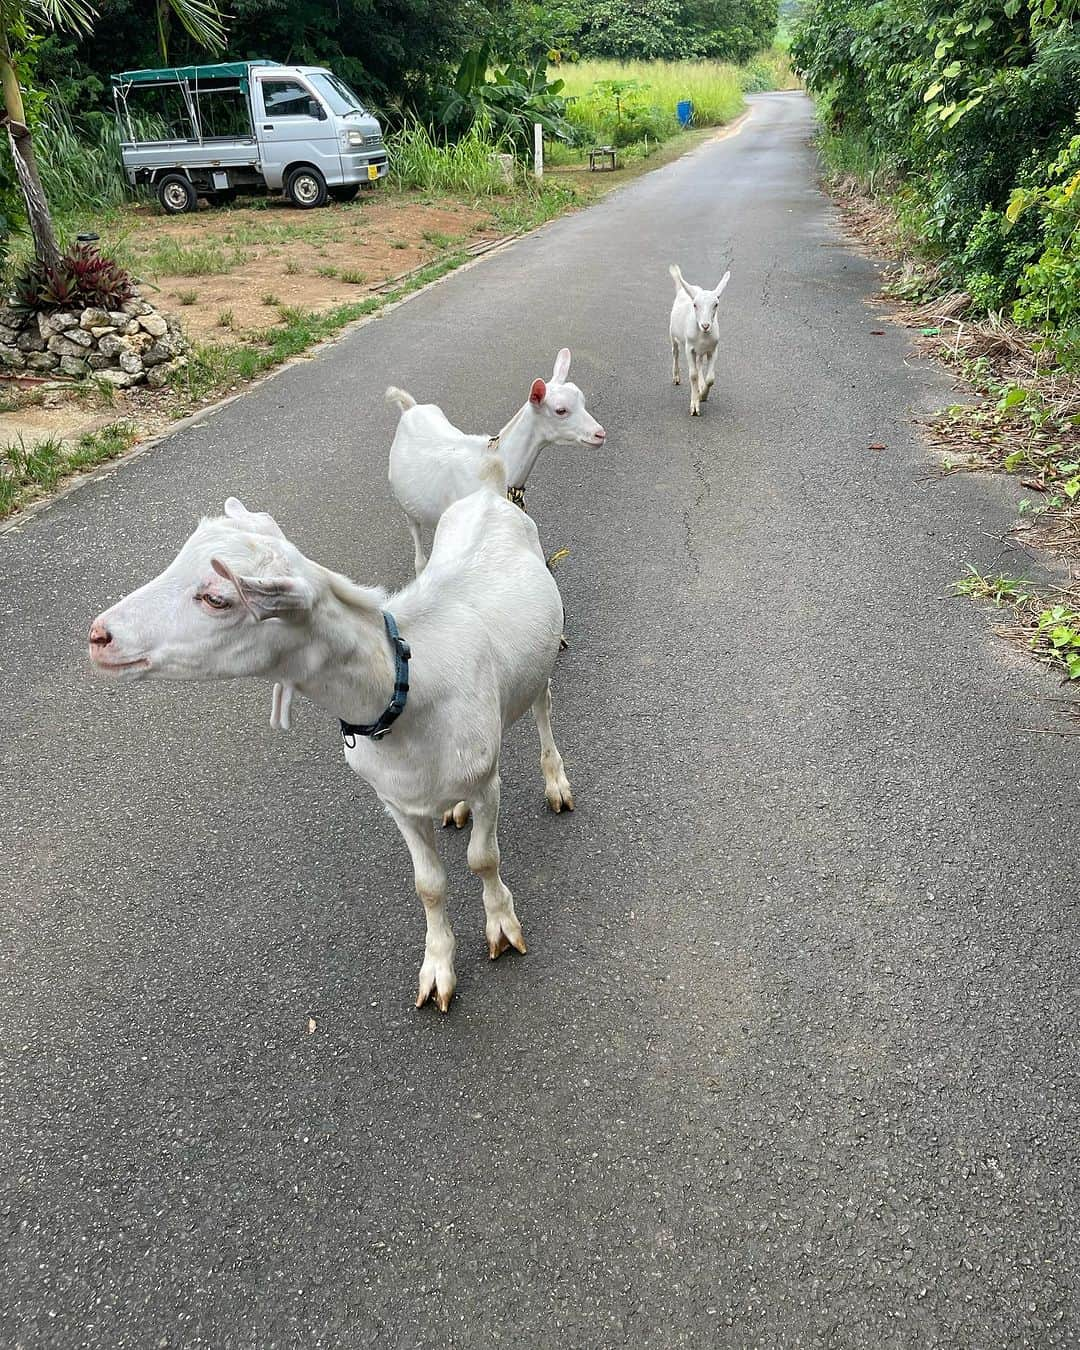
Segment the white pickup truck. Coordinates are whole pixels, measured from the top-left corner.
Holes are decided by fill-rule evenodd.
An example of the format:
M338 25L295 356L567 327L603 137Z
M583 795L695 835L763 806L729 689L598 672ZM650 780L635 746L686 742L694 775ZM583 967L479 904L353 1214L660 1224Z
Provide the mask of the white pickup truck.
M123 165L130 184L151 184L164 211L172 215L197 209L199 196L215 204L229 201L240 192L282 191L296 207L311 208L354 198L362 185L376 182L388 172L382 128L349 87L325 67L283 66L266 60L121 72L111 77L116 112L120 127Z

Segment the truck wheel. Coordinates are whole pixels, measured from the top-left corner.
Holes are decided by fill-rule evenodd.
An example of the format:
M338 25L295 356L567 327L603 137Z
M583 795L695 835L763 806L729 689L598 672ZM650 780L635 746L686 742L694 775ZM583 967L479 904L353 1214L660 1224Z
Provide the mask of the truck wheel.
M330 197L336 202L341 203L347 203L355 200L360 190L360 184L351 184L332 187L328 189Z
M159 202L164 212L168 214L179 214L196 211L197 207L197 195L191 182L186 176L178 174L167 174L158 181L157 194Z
M285 187L285 194L292 204L302 209L309 209L325 205L328 199L328 189L324 178L317 169L305 166L294 169L288 176Z

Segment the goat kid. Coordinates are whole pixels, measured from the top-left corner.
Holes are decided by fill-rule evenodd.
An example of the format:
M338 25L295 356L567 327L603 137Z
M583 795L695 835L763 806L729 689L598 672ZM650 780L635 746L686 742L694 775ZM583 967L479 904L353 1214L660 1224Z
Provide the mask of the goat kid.
M527 950L510 891L501 878L497 829L500 795L499 758L503 731L531 707L539 731L546 798L552 811L573 810L573 796L551 728L549 677L558 651L563 612L556 584L545 566L534 522L506 499L501 465L495 465L482 489L451 506L440 521L425 574L389 599L382 590L359 585L303 556L269 515L249 511L235 497L226 501L224 517L203 520L164 572L98 616L89 629L89 654L97 669L118 679L218 679L256 676L275 682L271 725L287 729L292 692L298 691L348 723L371 723L383 713L396 683L395 650L383 612L392 613L412 650L405 710L385 736L343 735L347 764L371 785L396 823L411 854L417 893L426 911L427 929L416 1007L432 999L445 1013L455 990L454 937L446 913L446 875L435 847L434 816L462 801L473 808L468 865L482 880L488 950L493 960L509 946Z
M552 444L577 444L597 449L605 443L606 431L587 411L581 390L567 380L571 359L570 349L563 348L557 355L550 382L534 379L528 400L494 438L464 433L450 422L437 404L418 405L410 394L393 386L386 390L386 401L402 409L389 457L389 478L392 492L404 511L414 546L414 567L418 576L428 562L423 543L450 504L478 489L483 469L495 450L505 466L508 488L513 499L523 506L524 488L542 450Z
M669 330L673 359L673 385L680 385L680 350L685 356L691 387L690 415L699 417L702 403L706 402L715 380L715 366L719 337L717 313L719 299L730 279L730 271L726 272L714 290L708 290L689 283L684 279L678 265L672 264L669 271L676 284L676 294L670 317Z

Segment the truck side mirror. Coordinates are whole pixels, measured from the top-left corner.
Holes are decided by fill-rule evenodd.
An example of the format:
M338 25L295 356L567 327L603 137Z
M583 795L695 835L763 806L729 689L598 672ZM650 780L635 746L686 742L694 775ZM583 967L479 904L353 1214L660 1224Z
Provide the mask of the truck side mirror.
M326 111L318 100L313 98L309 99L308 114L318 120L326 120L327 116Z

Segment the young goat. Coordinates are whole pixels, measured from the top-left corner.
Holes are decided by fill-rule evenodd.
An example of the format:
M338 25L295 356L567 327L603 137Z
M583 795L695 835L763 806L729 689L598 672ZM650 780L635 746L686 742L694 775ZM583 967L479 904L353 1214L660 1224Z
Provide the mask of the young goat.
M258 676L275 682L271 724L286 729L294 689L341 718L346 760L373 787L400 830L412 857L416 890L427 914L427 933L416 1007L432 998L444 1013L455 990L454 939L445 910L446 876L435 847L434 816L464 801L473 809L468 865L482 880L489 954L493 960L509 946L526 951L511 893L501 878L497 832L500 743L505 729L531 707L539 732L547 801L552 811L573 810L573 796L551 730L549 678L558 649L563 614L558 590L544 562L534 522L506 499L502 467L495 462L482 489L451 506L440 521L426 572L393 597L360 585L305 558L269 515L251 512L230 497L223 517L203 520L166 571L93 620L88 649L96 668L118 678L212 679Z
M544 446L558 443L600 447L607 437L603 427L587 412L581 390L567 379L572 354L565 347L557 355L550 383L538 378L533 382L528 400L494 438L466 434L451 424L438 405L419 405L406 391L393 387L386 390L386 400L402 410L390 452L389 477L392 491L404 511L414 546L415 574L420 575L427 561L423 545L425 533L431 533L447 506L478 488L483 467L495 450L505 466L509 495L516 505L524 506L524 486Z
M717 317L718 301L730 278L730 271L726 272L714 290L706 290L685 281L678 265L672 264L668 269L676 284L676 295L671 311L669 329L673 358L673 385L680 385L680 349L684 353L689 373L691 391L690 416L699 416L702 403L706 402L715 378L715 365L719 336Z

